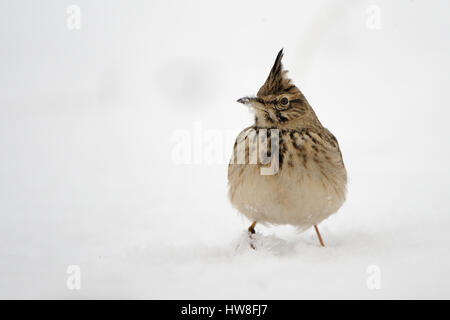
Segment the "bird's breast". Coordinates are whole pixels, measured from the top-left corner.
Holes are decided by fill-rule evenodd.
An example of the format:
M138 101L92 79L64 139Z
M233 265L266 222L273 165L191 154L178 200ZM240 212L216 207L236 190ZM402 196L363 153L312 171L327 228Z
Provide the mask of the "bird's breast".
M272 158L270 162L242 163L232 161L238 159L234 156L239 151L235 143L233 157L229 167L229 194L232 204L242 213L251 219L263 222L278 223L282 224L286 223L301 226L308 226L312 223L317 223L337 211L345 200L346 174L339 149L319 134L307 131L297 131L279 130L278 139L273 139L273 132L267 136L267 154ZM260 159L261 146L252 147L251 142L254 137L248 136L240 142L245 144L244 153L248 161L255 158ZM262 174L261 169L274 168L272 174ZM278 152L278 167L274 165L273 157L277 157ZM276 146L277 152L273 152Z

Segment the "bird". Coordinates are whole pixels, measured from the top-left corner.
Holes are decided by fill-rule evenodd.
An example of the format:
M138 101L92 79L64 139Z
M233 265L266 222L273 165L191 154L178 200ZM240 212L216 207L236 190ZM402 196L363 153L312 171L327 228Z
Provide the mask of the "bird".
M228 166L228 197L233 207L252 222L247 231L250 238L255 234L256 223L266 226L275 225L291 225L302 231L314 227L321 247L326 247L317 225L339 210L346 200L347 173L338 141L332 133L322 125L313 109L303 94L287 75L288 71L283 68L282 60L285 51L281 49L278 54L267 78L255 96L247 96L236 100L254 110L254 123L240 132L235 141L231 159ZM250 243L251 248L255 249L254 244Z

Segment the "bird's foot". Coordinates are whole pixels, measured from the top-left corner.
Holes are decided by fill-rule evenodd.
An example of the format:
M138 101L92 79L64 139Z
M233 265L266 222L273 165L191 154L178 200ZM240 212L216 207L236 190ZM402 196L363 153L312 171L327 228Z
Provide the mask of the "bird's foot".
M249 243L250 247L254 250L256 250L256 247L254 243L255 242L253 237L252 236L255 232L256 231L251 232L250 230L249 232Z

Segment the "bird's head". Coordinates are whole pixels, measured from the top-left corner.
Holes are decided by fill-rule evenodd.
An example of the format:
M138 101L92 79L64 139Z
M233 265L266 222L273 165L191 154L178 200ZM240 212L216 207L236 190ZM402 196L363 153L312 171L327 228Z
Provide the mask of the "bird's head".
M263 85L259 90L256 97L242 97L236 101L251 107L255 110L255 119L256 125L271 127L288 126L307 120L311 121L317 119L312 109L304 96L301 92L286 75L287 71L283 69L281 61L283 56L283 49L281 49L277 56L274 64L267 79Z

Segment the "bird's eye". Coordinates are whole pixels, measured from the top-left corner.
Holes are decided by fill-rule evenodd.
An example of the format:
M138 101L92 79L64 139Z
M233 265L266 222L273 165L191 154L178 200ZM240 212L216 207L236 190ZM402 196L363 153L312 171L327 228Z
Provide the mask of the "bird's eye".
M283 106L287 106L289 102L289 100L285 97L284 97L280 100L280 104Z

